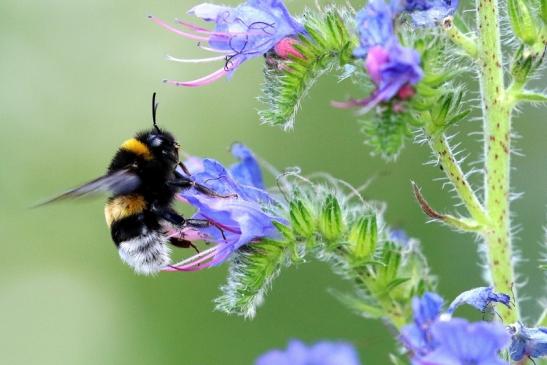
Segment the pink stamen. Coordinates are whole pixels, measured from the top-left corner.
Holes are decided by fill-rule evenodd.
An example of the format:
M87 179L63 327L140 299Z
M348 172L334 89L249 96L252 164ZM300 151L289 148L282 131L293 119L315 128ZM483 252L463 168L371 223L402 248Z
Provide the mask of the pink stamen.
M153 22L166 29L179 35L189 39L200 41L208 41L208 37L204 37L184 32L166 23L160 19L153 16L149 16L149 17Z
M173 80L164 80L163 82L177 86L194 87L204 86L212 83L216 81L226 75L230 71L223 68L220 69L208 75L201 78L195 80L182 82Z
M196 59L187 59L177 58L170 55L166 55L167 60L176 62L185 63L204 63L217 61L222 60L223 60L227 57L224 55L206 58Z

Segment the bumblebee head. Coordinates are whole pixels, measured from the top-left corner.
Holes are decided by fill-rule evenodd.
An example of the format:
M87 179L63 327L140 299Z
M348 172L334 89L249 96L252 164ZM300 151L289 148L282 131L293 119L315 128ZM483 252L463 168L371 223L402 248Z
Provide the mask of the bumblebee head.
M159 131L155 129L150 129L152 130L145 131L138 134L135 139L143 144L146 148L151 158L157 161L164 161L170 165L176 165L179 161L179 145L175 140L171 133L164 131Z

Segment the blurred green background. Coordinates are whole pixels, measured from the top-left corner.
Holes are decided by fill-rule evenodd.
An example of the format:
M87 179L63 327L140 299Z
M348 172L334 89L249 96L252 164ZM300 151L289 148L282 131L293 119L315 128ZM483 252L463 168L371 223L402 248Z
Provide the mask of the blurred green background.
M28 207L48 196L102 174L117 146L137 130L150 127L150 99L153 91L159 91L159 124L175 133L187 152L231 162L227 149L233 141L242 141L278 168L299 165L305 174L323 170L358 186L373 175L379 176L364 195L388 202L388 221L420 238L434 270L440 277L440 292L450 299L464 289L483 284L473 235L456 235L437 225L428 224L411 196L409 179L416 180L436 208L453 211L455 202L434 178L442 176L437 167L422 165L430 156L426 146L409 145L396 163L387 164L369 155L352 113L329 108L329 100L346 98L351 91L328 76L320 82L305 102L293 133L258 124L256 113L262 62L258 60L246 63L232 80L197 89L177 88L160 83L163 78L186 80L204 75L219 65L183 65L166 62L162 56L203 56L194 44L160 28L145 18L150 13L166 19L183 16L194 0L135 1L85 0L3 0L0 4L1 171L0 338L0 364L235 364L252 364L257 355L273 347L284 347L291 337L311 342L321 339L346 339L356 344L364 364L387 364L387 351L395 348L388 332L380 323L359 318L347 311L325 288L348 288L323 265L313 262L284 272L255 320L247 321L213 311L212 301L224 279L226 266L196 273L164 274L154 277L138 277L120 262L104 222L101 200L60 204L33 210ZM515 225L519 227L516 244L525 259L519 266L523 296L531 298L522 305L529 318L536 318L540 309L534 299L545 295L545 287L537 267L545 220L547 170L545 164L545 113L538 109L526 110L515 119L515 131L523 137L515 142L525 157L514 157L513 189L526 195L514 203ZM477 161L480 144L467 134L480 126L476 121L459 126L459 138L473 155L468 161ZM292 0L287 5L296 13L313 2Z

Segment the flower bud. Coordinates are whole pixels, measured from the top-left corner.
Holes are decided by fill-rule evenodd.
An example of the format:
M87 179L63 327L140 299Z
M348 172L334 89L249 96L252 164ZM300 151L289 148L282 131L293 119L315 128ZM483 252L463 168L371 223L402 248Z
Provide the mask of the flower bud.
M311 210L311 209L300 200L299 199L291 201L290 206L290 218L293 230L297 234L307 238L313 234L315 225Z
M341 209L337 200L333 195L329 195L326 199L323 206L322 210L320 214L319 223L319 231L323 234L327 241L334 241L338 239L341 235L343 231L343 226L344 226Z
M540 26L534 18L531 13L529 5L525 0L508 0L508 11L511 25L516 36L524 43L530 45L534 45L538 39L538 29Z
M372 256L375 252L377 240L377 231L376 216L365 216L360 218L357 222L355 222L350 231L348 239L352 253L358 259L366 259Z

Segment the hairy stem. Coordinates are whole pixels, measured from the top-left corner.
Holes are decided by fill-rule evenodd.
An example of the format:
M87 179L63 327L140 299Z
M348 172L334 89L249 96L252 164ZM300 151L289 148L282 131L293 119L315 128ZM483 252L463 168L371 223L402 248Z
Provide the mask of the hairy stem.
M461 200L465 205L469 213L476 222L480 225L486 225L488 218L482 205L468 182L466 177L454 156L445 135L441 133L430 135L429 145L438 157L444 172L455 188L458 195Z
M510 206L510 159L511 109L505 99L504 75L501 48L499 23L500 19L497 0L476 0L477 12L477 27L480 33L479 40L479 73L482 104L484 137L485 181L485 206L489 219L489 225L483 235L486 246L487 260L492 284L497 292L508 293L515 293L514 280L513 256L511 240L509 210ZM499 313L505 323L513 323L520 318L518 307L511 309L499 307ZM517 298L513 298L517 306Z

